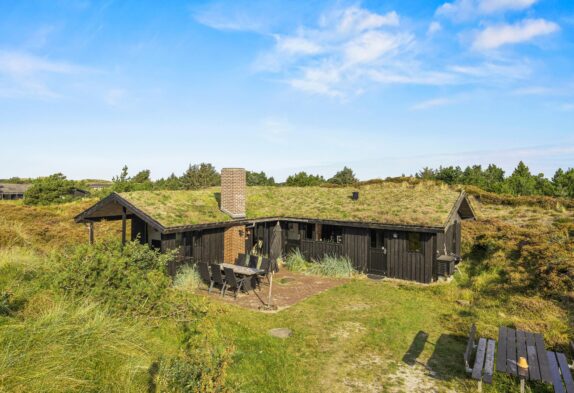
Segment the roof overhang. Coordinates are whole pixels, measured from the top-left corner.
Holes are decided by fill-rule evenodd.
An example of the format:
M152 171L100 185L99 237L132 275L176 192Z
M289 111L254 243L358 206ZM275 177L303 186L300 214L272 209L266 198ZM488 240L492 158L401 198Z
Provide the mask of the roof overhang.
M124 210L125 209L127 219L136 216L144 221L160 232L164 232L165 228L157 221L139 209L116 193L112 193L75 217L74 219L76 223L89 222L96 222L104 220L117 220L122 219Z
M448 219L445 226L449 224L457 212L463 220L472 220L476 219L476 214L473 207L468 198L467 192L462 191L449 214Z

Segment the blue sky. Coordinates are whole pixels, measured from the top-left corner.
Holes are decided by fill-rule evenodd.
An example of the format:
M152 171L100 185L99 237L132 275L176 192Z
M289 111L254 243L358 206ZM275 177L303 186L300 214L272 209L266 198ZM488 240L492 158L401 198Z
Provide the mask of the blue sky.
M347 164L363 179L413 173L424 166L483 164L494 162L509 171L522 159L535 171L551 176L557 167L574 167L574 1L541 0L357 1L143 1L1 0L0 5L0 177L39 176L61 171L71 178L112 178L126 163L132 173L149 168L155 178L183 172L189 163L210 162L219 167L238 166L265 171L279 179L302 169L329 176Z

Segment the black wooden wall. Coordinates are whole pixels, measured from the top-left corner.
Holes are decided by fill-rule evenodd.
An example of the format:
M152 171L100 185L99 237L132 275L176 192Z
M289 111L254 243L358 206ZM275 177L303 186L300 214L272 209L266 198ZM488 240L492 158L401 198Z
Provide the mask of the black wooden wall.
M147 224L142 220L138 217L134 215L131 219L131 240L134 241L139 234L141 244L147 244Z
M431 283L433 276L434 248L434 238L433 234L425 233L421 233L421 252L410 252L408 249L408 232L389 232L386 238L387 262L387 276L389 277L416 281L426 283Z
M368 255L370 243L370 231L366 228L344 227L343 230L342 254L350 258L354 266L359 271L367 273L368 261Z
M201 259L203 262L214 263L223 263L224 257L224 228L219 228L215 229L206 230L201 232Z

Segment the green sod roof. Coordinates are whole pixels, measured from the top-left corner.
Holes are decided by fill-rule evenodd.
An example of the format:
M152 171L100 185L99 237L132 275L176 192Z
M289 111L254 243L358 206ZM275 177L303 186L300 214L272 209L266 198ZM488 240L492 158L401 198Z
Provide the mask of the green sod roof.
M460 194L446 186L438 186L430 184L383 183L381 184L339 188L317 187L247 187L247 219L278 217L366 222L387 224L443 227ZM118 194L166 228L180 226L224 222L232 220L228 215L220 211L218 202L220 187L192 191L141 191ZM353 191L360 191L359 201L352 201L351 195Z

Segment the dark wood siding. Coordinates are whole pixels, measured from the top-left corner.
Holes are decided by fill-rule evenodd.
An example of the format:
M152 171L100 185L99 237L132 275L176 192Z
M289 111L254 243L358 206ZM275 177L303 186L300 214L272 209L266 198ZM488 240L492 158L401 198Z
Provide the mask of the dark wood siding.
M219 228L215 229L206 230L201 232L201 259L203 262L214 263L222 263L224 256L224 228Z
M369 245L370 241L368 229L364 228L344 227L343 231L342 254L350 258L356 270L363 272L367 272Z
M407 241L408 232L400 232L389 232L389 236L386 237L387 261L387 275L389 277L407 280L412 280L425 283L431 282L433 275L433 242L432 235L427 233L421 233L421 248L420 252L409 252L408 247L408 239Z
M306 259L310 260L312 259L317 260L322 259L326 255L338 256L342 255L343 248L342 244L328 242L318 241L302 240L300 249L302 254L304 255Z
M179 247L177 243L175 234L167 235L163 234L161 242L161 252L165 252L171 250L177 249ZM170 262L167 268L168 272L172 277L176 275L178 267L181 263L181 258L177 258Z
M147 224L142 220L138 217L134 215L131 219L131 239L132 241L136 239L139 234L140 243L145 244L147 243Z

